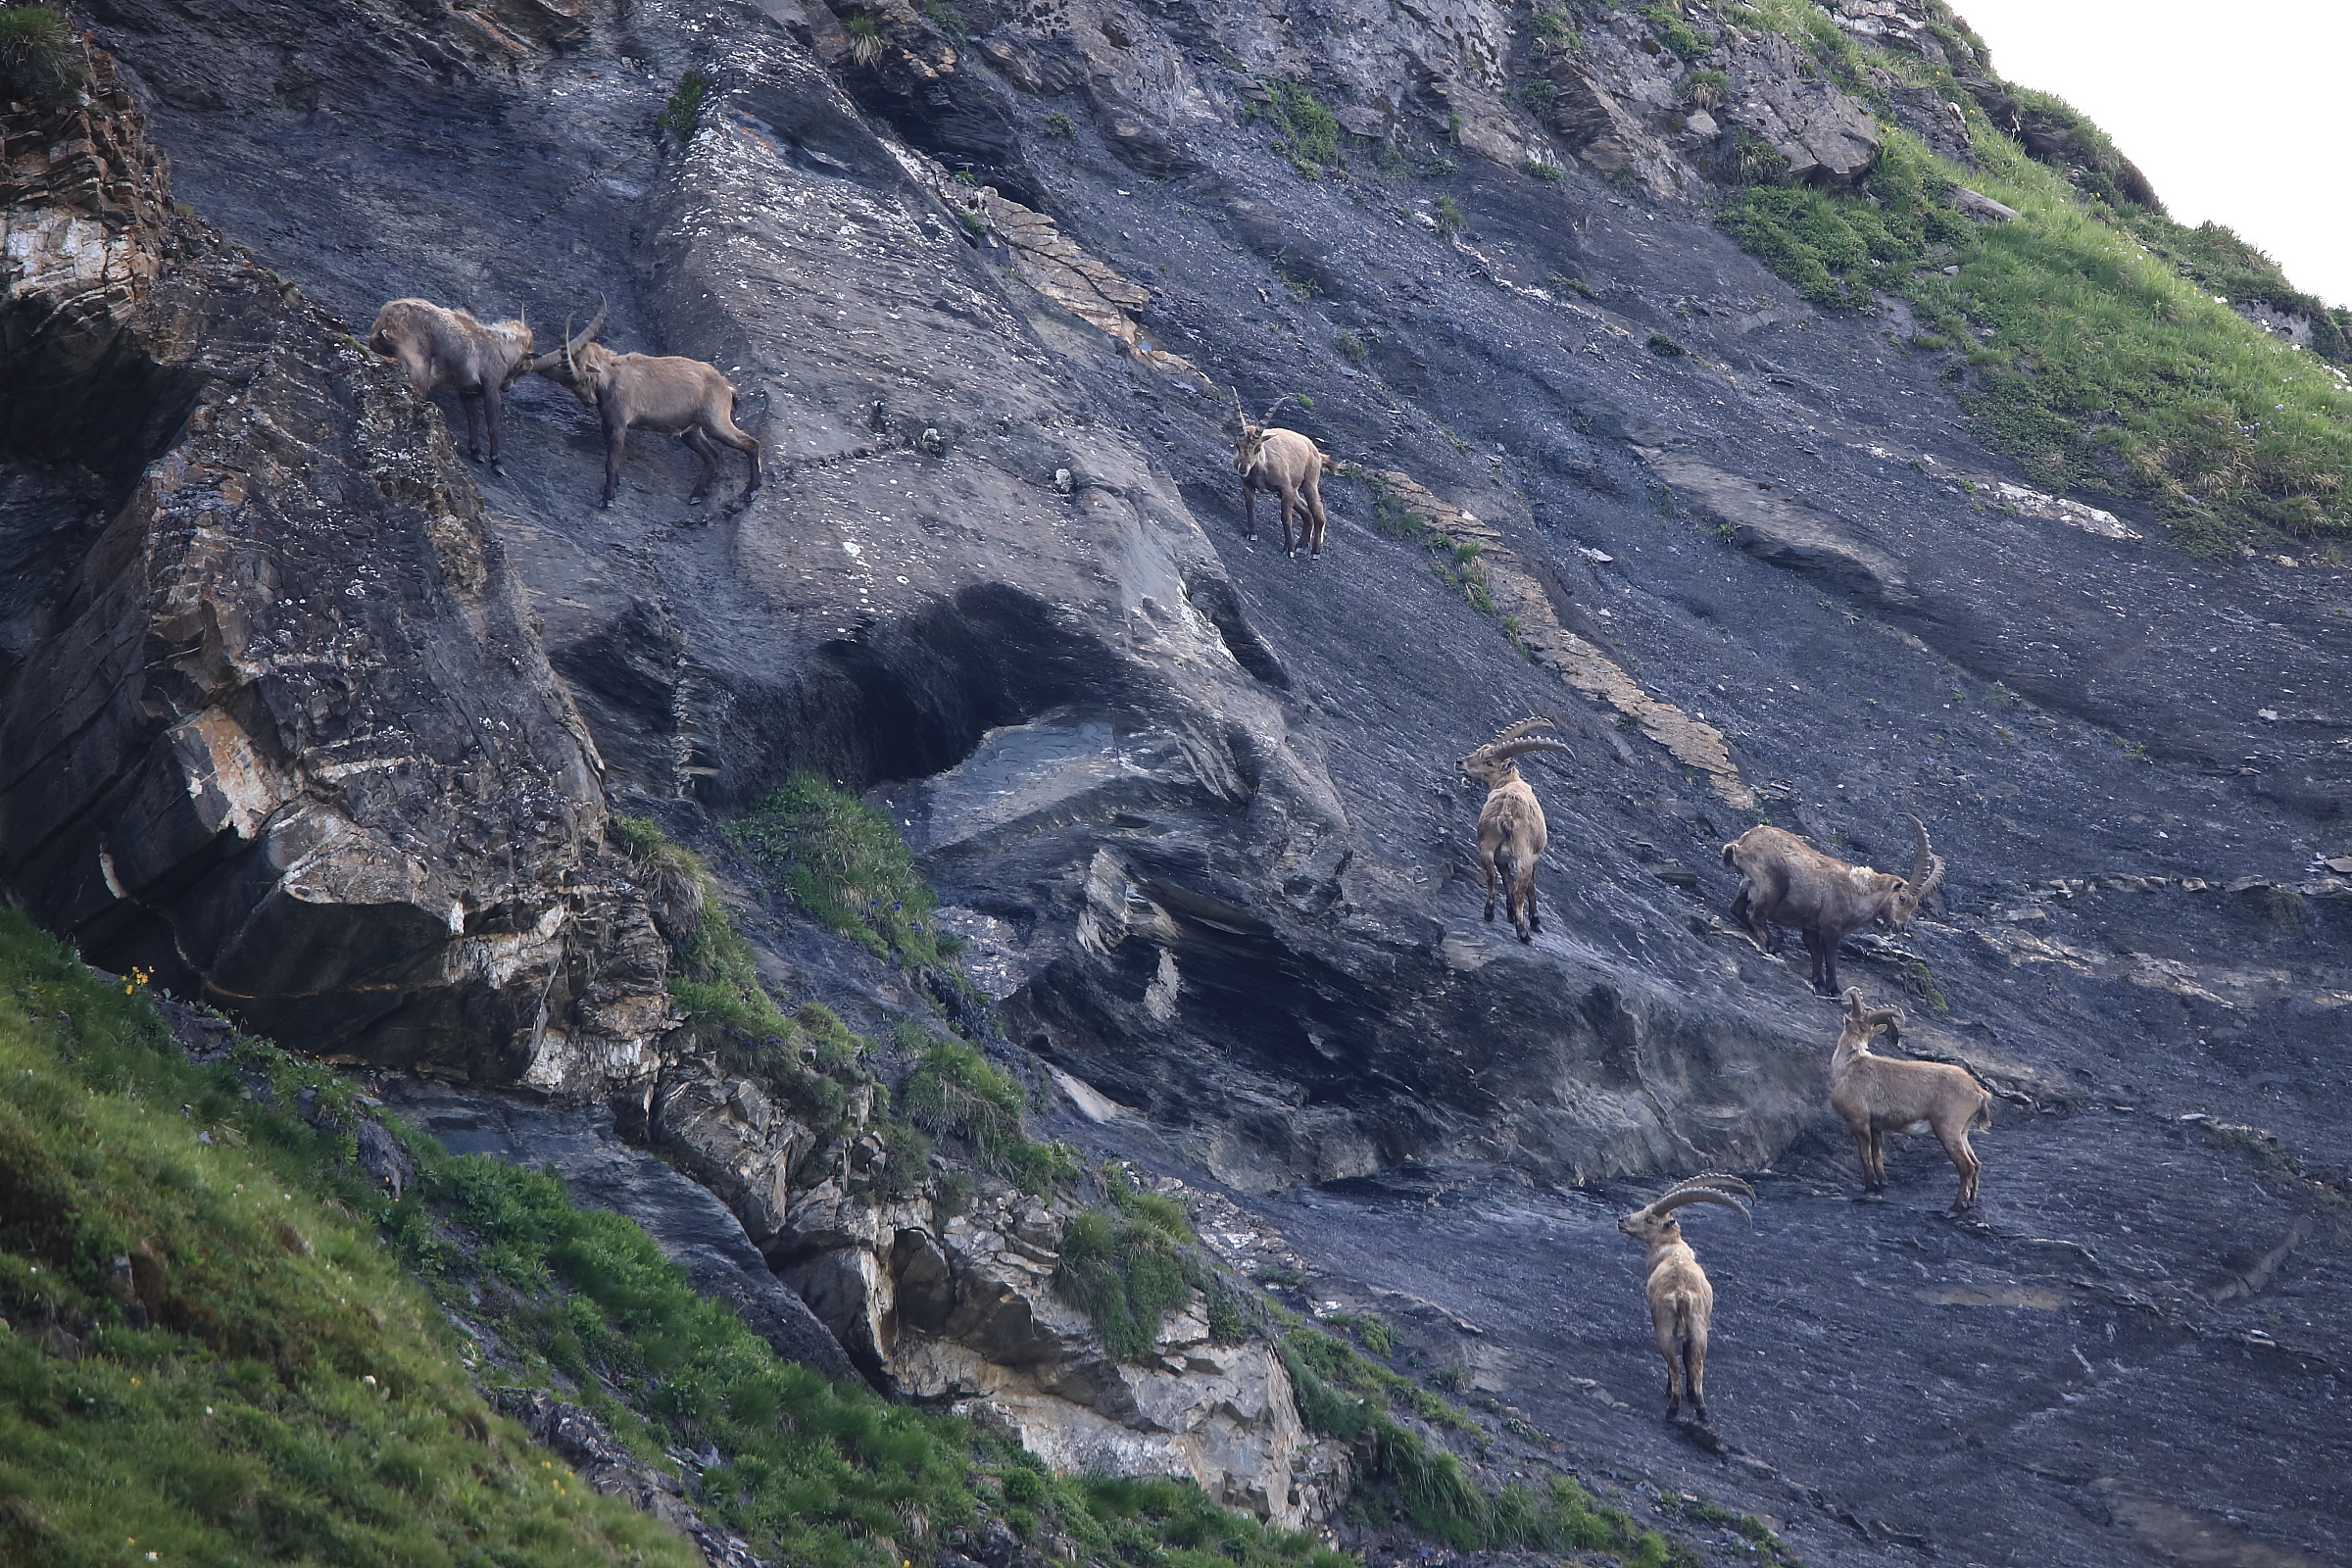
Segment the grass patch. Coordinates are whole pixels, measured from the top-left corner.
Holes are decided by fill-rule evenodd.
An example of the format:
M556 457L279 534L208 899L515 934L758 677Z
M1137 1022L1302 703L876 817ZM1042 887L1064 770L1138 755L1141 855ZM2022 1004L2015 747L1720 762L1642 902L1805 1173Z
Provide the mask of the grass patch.
M351 1161L347 1091L330 1075L250 1043L232 1060L196 1068L180 1058L139 986L104 981L16 911L0 910L0 1299L10 1325L0 1340L0 1559L43 1568L148 1560L227 1566L295 1560L359 1565L648 1563L687 1568L700 1559L679 1537L547 1464L514 1425L492 1413L446 1349L438 1312L376 1241L371 1220L394 1207ZM287 1113L308 1087L313 1126Z
M1166 1313L1182 1305L1192 1290L1194 1232L1180 1203L1159 1195L1137 1193L1115 1178L1105 1183L1107 1203L1072 1217L1064 1228L1053 1283L1056 1296L1091 1318L1102 1334L1107 1350L1117 1359L1137 1361L1151 1354Z
M1697 31L1683 15L1679 0L1655 0L1639 8L1636 13L1649 27L1657 42L1682 60L1688 61L1701 57L1713 47L1712 41Z
M1338 139L1341 127L1334 114L1319 102L1304 83L1275 81L1267 89L1269 98L1263 112L1278 135L1273 148L1289 159L1301 178L1319 180L1326 169L1341 162Z
M2142 499L2166 512L2178 543L2212 554L2265 527L2310 538L2352 536L2352 400L2309 355L2292 352L2212 298L2161 255L2143 253L2134 228L2081 201L2061 177L1999 136L1979 136L1984 166L1966 182L2020 212L2021 221L1974 226L1944 206L1943 194L1963 176L1902 132L1889 129L1882 165L1864 184L1871 201L1789 186L1740 191L1720 209L1725 227L1817 304L1836 309L1866 309L1874 291L1905 293L1939 337L1970 345L1948 368L1979 439L2019 463L2035 484L2060 492L2078 487ZM1945 277L1937 260L1947 253L1958 271Z
M708 74L696 68L685 73L658 118L658 125L675 135L681 143L690 142L698 129L703 106L715 80Z
M1490 1492L1455 1457L1381 1411L1380 1404L1413 1386L1332 1337L1309 1330L1291 1334L1279 1347L1307 1423L1314 1430L1356 1446L1359 1480L1348 1510L1368 1524L1404 1524L1459 1551L1524 1548L1544 1551L1603 1550L1616 1553L1622 1563L1646 1568L1694 1568L1698 1560L1690 1551L1594 1499L1572 1478L1558 1475L1540 1486L1516 1485ZM1458 1410L1425 1391L1412 1391L1466 1428L1476 1430Z
M71 95L86 77L86 65L78 42L67 18L52 8L35 6L0 7L0 97L24 98L39 102L54 101Z
M879 956L906 965L933 965L941 959L941 945L931 919L937 899L913 869L909 854L889 818L812 774L799 772L721 831L729 844L765 877L819 919Z
M808 1003L787 1016L760 984L752 948L728 916L708 868L696 854L668 839L650 817L617 817L614 830L654 899L657 925L671 948L669 995L684 1014L692 1043L715 1054L726 1068L756 1076L822 1133L846 1132L851 1090L871 1078L859 1063L867 1045L822 1004Z
M981 1163L1033 1194L1043 1195L1070 1185L1081 1172L1076 1151L1066 1144L1034 1142L1025 1135L1023 1117L1027 1098L1013 1078L966 1043L902 1023L900 1045L914 1050L918 1065L900 1090L898 1106L904 1118L928 1134L956 1137L968 1146Z
M1461 232L1466 226L1466 221L1455 200L1448 194L1442 194L1434 200L1432 215L1439 233L1449 236Z

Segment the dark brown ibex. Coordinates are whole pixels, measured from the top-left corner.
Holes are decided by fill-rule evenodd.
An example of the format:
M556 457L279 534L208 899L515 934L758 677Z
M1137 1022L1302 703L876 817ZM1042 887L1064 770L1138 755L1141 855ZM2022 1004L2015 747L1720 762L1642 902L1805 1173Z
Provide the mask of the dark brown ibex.
M447 309L420 298L392 300L380 309L367 342L370 351L398 362L420 396L451 389L459 394L466 416L467 455L474 462L482 461L480 424L487 423L489 462L498 466L503 397L505 390L531 368L532 331L522 319L484 323L463 309Z
M1707 1174L1680 1181L1654 1201L1622 1217L1619 1230L1648 1248L1646 1298L1657 1346L1667 1369L1667 1419L1674 1420L1687 1394L1699 1423L1707 1424L1704 1379L1713 1299L1711 1285L1682 1234L1673 1211L1695 1201L1719 1204L1750 1218L1742 1198L1753 1200L1755 1192L1744 1182L1729 1175Z
M1899 1046L1901 1013L1893 1008L1866 1009L1859 987L1844 992L1846 1010L1830 1068L1831 1106L1846 1123L1855 1140L1868 1192L1885 1191L1884 1134L1892 1131L1932 1129L1959 1174L1959 1188L1952 1208L1956 1214L1976 1203L1981 1163L1968 1140L1972 1128L1990 1128L1990 1096L1967 1069L1951 1064L1877 1056L1868 1046L1881 1028Z
M610 508L618 492L626 433L632 426L676 435L702 460L702 470L689 496L690 503L702 503L717 470L717 456L711 440L721 441L750 457L753 474L744 494L747 500L762 483L762 458L759 441L736 426L731 416L737 389L712 365L685 358L613 353L593 339L607 318L602 304L588 326L574 336L567 318L563 347L532 360L529 368L571 389L581 401L599 410L607 448L606 478L600 504Z
M1279 398L1255 423L1247 419L1237 390L1234 394L1234 411L1237 426L1233 466L1241 480L1248 539L1255 541L1254 497L1263 490L1279 497L1286 555L1295 557L1300 545L1308 549L1311 559L1319 559L1328 521L1319 495L1319 479L1334 466L1311 439L1295 431L1266 424L1291 397ZM1300 523L1294 543L1293 512L1298 513Z
M1780 952L1781 943L1772 928L1777 925L1798 928L1811 959L1811 982L1818 993L1834 997L1838 991L1836 951L1842 939L1874 920L1883 920L1898 933L1905 930L1925 899L1938 887L1947 866L1934 852L1923 823L1913 816L1916 850L1914 865L1908 878L1845 863L1812 848L1797 836L1770 825L1757 825L1722 848L1723 860L1744 878L1728 910L1768 954Z
M1508 915L1523 944L1542 930L1535 885L1536 867L1547 846L1547 825L1534 791L1519 772L1514 759L1535 751L1573 755L1559 741L1521 738L1532 730L1552 725L1549 719L1533 716L1500 730L1495 737L1456 761L1463 781L1487 787L1489 793L1478 817L1479 854L1485 876L1486 902L1484 919L1494 921L1497 884L1504 886Z

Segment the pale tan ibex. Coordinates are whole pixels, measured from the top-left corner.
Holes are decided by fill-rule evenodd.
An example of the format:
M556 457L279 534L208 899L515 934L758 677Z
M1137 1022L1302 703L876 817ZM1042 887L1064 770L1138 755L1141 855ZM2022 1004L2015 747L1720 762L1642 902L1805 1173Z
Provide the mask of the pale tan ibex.
M467 455L474 463L482 461L480 424L487 423L489 462L498 466L503 394L531 368L532 331L521 318L484 324L466 310L445 308L420 298L392 300L380 309L367 342L370 351L398 362L420 396L451 389L459 394L466 416Z
M1956 1065L1878 1056L1869 1050L1870 1041L1882 1027L1893 1044L1900 1044L1900 1012L1894 1008L1866 1009L1859 987L1843 993L1847 1006L1830 1068L1831 1106L1847 1124L1855 1140L1868 1192L1885 1191L1884 1134L1892 1131L1932 1129L1959 1174L1959 1188L1952 1208L1956 1214L1976 1203L1981 1163L1968 1139L1972 1128L1989 1128L1991 1097L1967 1069Z
M1507 912L1522 943L1542 930L1535 885L1536 867L1547 846L1547 826L1536 794L1520 773L1514 759L1538 751L1573 756L1564 744L1548 739L1522 739L1529 731L1552 725L1549 719L1532 716L1502 729L1490 741L1457 760L1457 769L1465 782L1486 787L1490 791L1477 819L1479 855L1485 875L1485 921L1494 921L1498 881L1504 889Z
M749 456L753 471L744 498L758 492L763 474L760 442L736 426L731 416L737 389L713 366L687 358L614 353L593 340L608 315L602 303L588 326L574 336L567 318L563 347L534 359L529 368L571 389L580 400L599 410L607 448L606 480L600 504L610 508L618 492L625 435L632 426L676 435L702 460L703 467L688 499L697 505L705 498L718 466L713 438Z
M1798 928L1811 959L1811 982L1825 997L1838 994L1836 950L1845 937L1876 919L1900 932L1906 929L1925 899L1938 887L1945 871L1945 861L1935 854L1923 823L1913 816L1916 848L1915 863L1907 878L1845 863L1812 848L1797 836L1769 825L1757 825L1723 847L1723 859L1744 878L1728 910L1768 954L1781 951L1775 924Z
M1742 1200L1756 1197L1747 1183L1729 1175L1706 1174L1680 1181L1653 1201L1620 1219L1620 1232L1648 1247L1646 1298L1657 1346L1667 1369L1667 1419L1675 1419L1687 1395L1700 1425L1708 1423L1704 1379L1713 1298L1711 1285L1682 1234L1673 1211L1695 1201L1719 1204L1750 1218Z
M1234 411L1237 426L1233 466L1241 480L1248 539L1255 541L1254 497L1261 490L1279 497L1286 555L1295 557L1299 547L1307 547L1311 559L1319 559L1327 521L1319 494L1319 479L1334 466L1311 439L1298 432L1265 424L1292 398L1286 393L1254 423L1246 416L1237 389L1234 393ZM1296 544L1293 531L1294 510L1300 517Z

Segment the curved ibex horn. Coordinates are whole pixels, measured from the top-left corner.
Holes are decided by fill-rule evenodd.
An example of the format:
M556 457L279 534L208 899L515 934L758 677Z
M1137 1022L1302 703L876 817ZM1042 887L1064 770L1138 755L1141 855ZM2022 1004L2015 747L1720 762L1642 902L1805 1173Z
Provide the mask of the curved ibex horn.
M1752 1225L1757 1221L1744 1204L1721 1187L1698 1187L1681 1185L1647 1208L1657 1215L1667 1215L1691 1203L1718 1203ZM1747 1197L1754 1197L1754 1190L1745 1183L1740 1184L1747 1190Z
M1943 877L1946 865L1942 858L1935 854L1927 831L1922 820L1915 815L1910 818L1915 834L1915 863L1909 881L1913 890L1912 902L1915 908L1936 889Z
M1865 1031L1865 1041L1883 1027L1886 1029L1890 1042L1899 1045L1902 1013L1895 1007L1872 1008L1866 1007L1860 987L1850 987L1843 993L1849 1023Z
M1491 744L1481 749L1491 760L1499 761L1536 752L1553 753L1573 757L1571 749L1563 743L1545 739L1516 741L1501 745Z
M568 335L568 317L566 321L567 333L565 348L567 359L593 341L607 318L608 309L606 297L600 293L600 303L598 311L590 322L575 338Z
M1287 404L1296 401L1296 395L1286 393L1276 399L1267 409L1258 421L1261 425L1271 420L1275 415Z
M1504 727L1496 733L1489 745L1499 745L1515 739L1537 728L1556 727L1553 720L1540 716L1531 716Z

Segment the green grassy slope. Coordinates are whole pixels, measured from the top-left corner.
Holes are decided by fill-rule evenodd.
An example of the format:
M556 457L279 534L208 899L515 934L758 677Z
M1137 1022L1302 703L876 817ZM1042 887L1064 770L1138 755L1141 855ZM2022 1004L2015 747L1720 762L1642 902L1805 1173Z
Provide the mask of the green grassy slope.
M780 1562L892 1568L946 1533L999 1519L1024 1539L1136 1568L1345 1568L1354 1559L1217 1506L1189 1483L1056 1477L963 1420L893 1403L780 1359L723 1305L699 1296L632 1221L571 1206L554 1178L409 1138L421 1179L401 1202L371 1189L355 1162L353 1091L330 1073L254 1042L210 1067L185 1063L138 984L98 977L15 911L0 910L0 1560L45 1568L146 1563L523 1567L575 1563L694 1564L686 1543L618 1503L595 1495L483 1402L441 1309L458 1310L498 1336L498 1381L551 1386L595 1411L647 1462L667 1469L664 1446L716 1447L723 1463L704 1473L704 1509Z
M0 1335L0 1559L28 1565L334 1563L340 1568L697 1562L686 1543L623 1506L589 1494L488 1408L444 1348L431 1302L376 1241L369 1219L385 1205L343 1158L342 1138L249 1102L229 1067L193 1068L180 1059L138 986L104 982L14 911L0 910L0 1306L11 1327Z
M2188 548L2215 554L2269 530L2325 544L2352 537L2352 391L2324 361L2346 351L2341 316L2293 289L2273 262L2217 224L2189 229L2129 195L2137 177L2094 125L2052 96L2010 88L2024 131L2039 136L2047 163L1996 127L1951 70L1908 55L1878 51L1841 32L1805 0L1766 0L1732 11L1789 32L1825 75L1886 112L1886 82L1929 87L1966 112L1979 169L1946 162L1889 123L1882 165L1851 193L1758 183L1728 193L1719 210L1728 231L1825 309L1868 310L1876 293L1906 296L1930 327L1911 347L1936 358L1981 438L2049 489L2101 492L2150 503ZM2258 303L2311 319L2313 351L2299 351L2243 318L2228 302ZM1945 199L1963 185L2017 210L2018 222L1976 224L1957 216ZM1958 39L1948 7L1929 5L1937 28Z

